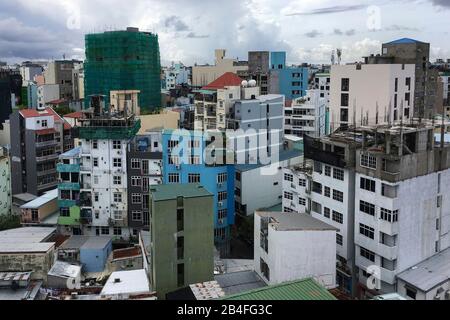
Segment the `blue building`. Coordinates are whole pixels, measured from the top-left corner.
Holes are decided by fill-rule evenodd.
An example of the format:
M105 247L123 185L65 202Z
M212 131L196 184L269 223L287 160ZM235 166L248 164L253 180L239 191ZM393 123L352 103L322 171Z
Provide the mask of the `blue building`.
M270 59L270 67L269 92L272 93L283 94L288 101L305 96L308 89L308 79L309 71L308 67L296 66L286 66L286 52L271 52Z
M199 183L205 187L208 191L214 195L214 229L215 242L221 251L225 250L228 246L230 238L230 230L235 221L234 194L234 178L235 172L233 164L206 164L203 158L203 153L208 144L211 142L210 138L205 137L202 132L182 130L184 131L164 130L162 139L163 141L163 184L180 183L180 184L195 183ZM179 153L174 150L181 150Z
M108 258L112 251L112 238L105 236L92 236L87 238L86 242L81 246L80 251L80 260L83 266L83 271L88 272L102 272L105 268L106 263Z

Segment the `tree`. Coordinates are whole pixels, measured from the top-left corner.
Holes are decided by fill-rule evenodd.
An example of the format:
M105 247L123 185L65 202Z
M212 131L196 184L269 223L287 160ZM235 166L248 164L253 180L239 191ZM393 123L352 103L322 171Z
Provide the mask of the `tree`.
M10 229L16 228L20 227L20 217L16 215L12 215L8 214L9 215L4 215L0 216L0 231Z

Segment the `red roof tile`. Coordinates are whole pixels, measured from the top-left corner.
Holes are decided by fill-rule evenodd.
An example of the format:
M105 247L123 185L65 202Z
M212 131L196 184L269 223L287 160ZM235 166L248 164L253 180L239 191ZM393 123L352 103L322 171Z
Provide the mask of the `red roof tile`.
M21 115L25 118L29 118L43 116L37 110L31 109L23 109L19 111Z
M227 72L221 76L206 86L205 86L201 89L210 90L224 89L226 86L240 86L242 81L243 80L234 73L231 72Z
M140 252L140 247L133 247L129 248L114 250L113 253L113 259L117 259L130 257L134 257L140 255L141 251Z
M64 121L64 125L63 129L66 130L68 130L72 128L72 126L66 121Z

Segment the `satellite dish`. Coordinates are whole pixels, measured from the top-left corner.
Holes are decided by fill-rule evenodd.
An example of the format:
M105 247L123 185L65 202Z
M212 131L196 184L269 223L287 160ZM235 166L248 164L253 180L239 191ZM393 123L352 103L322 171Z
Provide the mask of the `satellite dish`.
M256 80L253 80L253 79L249 81L248 84L250 87L255 87L256 85Z
M249 83L247 82L249 81L243 80L241 83L242 87L247 87Z

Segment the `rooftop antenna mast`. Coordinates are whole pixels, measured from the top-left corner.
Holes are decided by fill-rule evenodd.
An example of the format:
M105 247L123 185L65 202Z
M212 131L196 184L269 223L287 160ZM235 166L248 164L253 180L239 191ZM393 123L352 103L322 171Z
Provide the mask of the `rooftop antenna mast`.
M342 49L338 49L336 50L337 52L338 61L337 64L340 65L341 63Z

